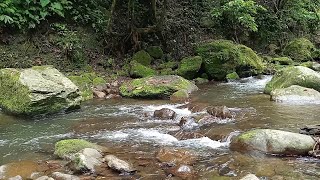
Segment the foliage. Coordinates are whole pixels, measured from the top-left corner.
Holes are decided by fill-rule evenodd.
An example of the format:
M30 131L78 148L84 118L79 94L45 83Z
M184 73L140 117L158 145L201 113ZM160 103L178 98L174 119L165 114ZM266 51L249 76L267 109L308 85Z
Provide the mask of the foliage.
M256 22L256 16L258 15L258 11L262 11L266 9L258 4L257 5L255 1L251 0L227 0L217 7L212 9L212 16L214 20L220 24L217 24L221 27L225 28L226 32L230 31L234 33L233 36L237 41L239 35L243 34L248 35L248 32L254 32L258 31L258 26Z
M4 26L9 26L18 27L19 29L28 28L34 28L43 20L47 20L48 17L56 15L61 17L65 17L66 11L72 8L72 3L68 0L42 0L38 1L28 0L5 0L0 3L0 27Z

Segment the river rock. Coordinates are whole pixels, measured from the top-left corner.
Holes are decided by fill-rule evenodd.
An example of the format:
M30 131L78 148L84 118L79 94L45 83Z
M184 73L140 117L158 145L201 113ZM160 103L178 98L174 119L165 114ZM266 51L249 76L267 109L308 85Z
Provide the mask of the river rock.
M105 155L104 161L107 162L108 166L112 169L121 173L132 173L136 171L136 170L132 165L125 161L120 159L113 155L107 155L106 157Z
M94 97L101 99L106 97L106 93L102 91L94 90L93 89L93 93Z
M259 178L253 174L249 174L240 179L241 180L259 180Z
M173 75L166 75L164 76L157 76L149 77L138 79L136 79L123 83L121 87L120 88L120 93L121 95L126 97L143 98L168 98L174 93L180 90L186 90L189 94L193 91L198 90L197 86L191 82L179 76Z
M293 85L287 88L277 89L271 91L270 96L271 94L271 100L279 102L309 102L320 101L320 92L317 91L313 89L309 88L302 87L297 85Z
M60 157L60 158L71 159L72 159L72 156L77 153L86 148L92 148L101 151L105 151L106 149L106 148L93 143L89 142L85 140L79 139L70 139L66 140L62 140L56 143L55 146L55 150L54 154Z
M170 168L166 170L166 172L182 179L195 179L195 173L193 169L194 168L188 165L177 165L179 166L175 166Z
M215 107L209 107L207 108L207 112L211 115L218 118L224 119L228 118L231 119L232 117L232 115L229 109L225 106L217 106Z
M292 85L298 85L303 87L315 89L315 90L320 91L320 74L317 72L313 70L306 67L300 66L295 66L293 67L288 67L283 69L279 71L275 74L270 82L268 82L264 90L264 93L268 94L272 91L276 89L285 88L289 87Z
M0 70L0 88L1 92L0 97L0 105L3 110L9 113L19 115L35 115L47 113L53 113L59 111L80 107L81 97L78 87L56 69L50 66L37 66L27 69L16 69L8 68Z
M102 163L102 155L98 150L91 148L86 148L75 154L71 159L72 159L73 167L76 171L86 172L87 171L95 172L95 167L101 165Z
M315 136L313 135L320 135L320 125L308 125L310 126L306 126L302 128L301 127L299 133L302 134L311 135Z
M55 180L51 177L46 176L42 176L40 177L34 180Z
M178 165L179 164L185 164L189 165L194 163L196 160L197 159L195 154L194 154L189 151L182 149L176 149L162 148L157 152L156 157L159 161L163 163L174 164Z
M80 178L76 176L68 174L66 174L59 172L54 172L53 174L52 172L52 177L56 180L80 180Z
M154 113L154 115L152 115L156 118L165 120L168 119L174 119L176 116L176 112L168 108L163 108L159 110L155 110Z
M189 97L189 93L185 90L180 90L174 93L170 96L170 101L177 102L183 102L187 101Z
M312 150L315 142L311 136L295 133L277 130L267 129L258 129L254 130L251 130L247 132L243 133L239 136L232 140L230 148L234 150L241 151L250 151L254 150L272 154L291 155L304 155L308 154L308 151Z

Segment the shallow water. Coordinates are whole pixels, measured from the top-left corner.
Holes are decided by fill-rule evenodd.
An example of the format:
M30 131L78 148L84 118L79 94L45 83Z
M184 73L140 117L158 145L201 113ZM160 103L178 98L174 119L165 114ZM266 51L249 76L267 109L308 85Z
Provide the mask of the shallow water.
M179 127L177 125L181 117L196 115L186 108L180 108L185 104L172 104L168 101L135 100L129 99L101 101L97 100L86 102L81 110L66 114L59 114L45 118L41 117L33 119L17 119L0 113L0 161L0 165L21 160L44 160L53 158L54 143L61 139L76 138L83 138L110 147L115 154L127 160L131 160L135 164L139 164L142 158L149 166L140 167L141 177L157 177L162 178L166 176L162 171L158 171L159 166L154 157L157 150L162 147L186 148L202 157L193 165L197 173L197 179L217 179L223 177L238 179L249 172L265 179L284 177L286 179L316 179L320 177L318 160L306 157L282 157L268 156L261 154L242 154L228 150L230 137L240 132L255 128L268 128L286 130L298 133L299 128L308 125L318 124L320 117L320 104L287 104L271 102L269 96L262 93L264 86L271 77L267 76L262 79L249 78L236 82L216 84L211 84L200 86L200 90L193 95L191 104L198 104L204 107L225 105L237 114L234 119L219 120L215 123L202 125L196 124L190 124L190 131L203 134L207 137L192 139L179 140L175 135ZM152 118L152 111L166 107L176 111L178 115L175 120L159 120Z

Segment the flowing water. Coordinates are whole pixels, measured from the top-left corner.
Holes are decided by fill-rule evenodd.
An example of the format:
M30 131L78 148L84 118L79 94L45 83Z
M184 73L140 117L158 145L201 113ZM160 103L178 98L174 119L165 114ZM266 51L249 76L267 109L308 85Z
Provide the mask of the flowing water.
M307 157L281 157L259 154L245 154L229 151L230 138L237 133L256 128L270 128L298 132L301 126L318 124L320 117L319 104L289 104L271 102L269 96L262 93L264 86L271 77L267 76L261 79L249 78L236 82L203 85L193 96L191 104L195 104L197 107L216 106L224 105L230 108L235 115L234 119L217 120L216 122L208 124L199 124L192 122L185 126L187 132L195 132L206 135L204 137L191 139L178 137L176 132L181 128L177 125L182 117L199 116L202 112L193 113L183 104L174 104L164 100L139 100L127 99L102 101L96 100L84 103L81 110L66 114L59 114L48 117L40 117L33 119L15 118L0 113L0 158L0 165L21 160L44 160L53 158L54 143L62 139L75 138L82 138L109 147L113 153L137 165L142 179L163 179L167 176L161 169L155 158L155 153L162 147L189 149L200 157L193 166L196 172L196 179L238 179L248 173L252 173L264 179L320 179L319 160ZM174 120L157 120L152 117L153 112L164 107L174 110L178 115Z

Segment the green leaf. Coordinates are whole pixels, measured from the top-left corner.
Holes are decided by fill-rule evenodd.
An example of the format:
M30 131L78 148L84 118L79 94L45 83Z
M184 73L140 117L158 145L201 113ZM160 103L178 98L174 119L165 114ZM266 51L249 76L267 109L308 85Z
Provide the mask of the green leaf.
M51 5L52 9L59 10L63 10L63 8L61 4L57 2L56 2Z
M50 0L40 0L41 6L43 7L47 6L50 2Z

